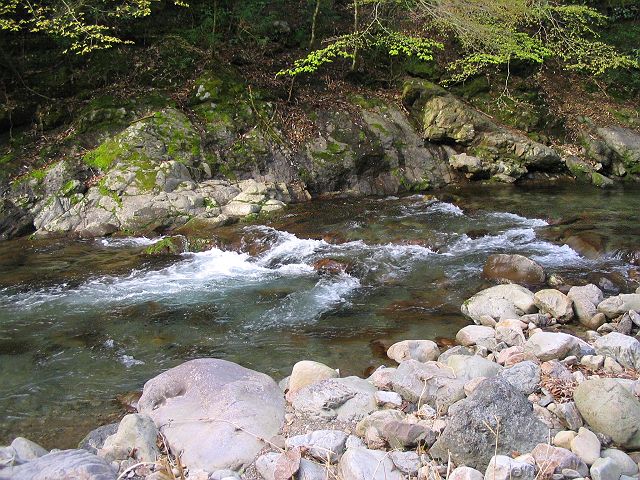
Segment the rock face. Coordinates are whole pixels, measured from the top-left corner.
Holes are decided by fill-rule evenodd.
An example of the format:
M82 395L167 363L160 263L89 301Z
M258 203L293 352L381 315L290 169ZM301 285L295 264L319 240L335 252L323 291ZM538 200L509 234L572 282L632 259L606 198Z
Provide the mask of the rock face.
M421 362L433 361L437 360L441 352L435 342L428 340L406 340L394 344L387 350L387 356L391 359L399 363L411 359Z
M524 287L517 285L499 285L481 291L476 294L464 302L461 308L462 313L477 324L481 324L481 317L486 314L497 321L518 318L522 315L536 312L537 310L533 300L534 294Z
M499 421L500 435L498 454L507 454L511 451L529 452L539 443L545 442L548 435L548 429L534 414L530 402L518 391L505 380L497 377L485 380L469 397L451 406L449 412L451 419L439 438L430 451L431 455L445 461L450 451L452 460L459 465L463 464L478 469L488 464L493 454L496 440L487 425L495 430Z
M227 361L215 359L198 359L184 363L157 376L146 383L139 404L139 411L150 416L163 434L173 452L183 452L183 462L191 468L212 472L219 469L238 469L250 463L264 444L259 438L268 439L277 434L284 420L284 402L282 391L270 377ZM210 442L202 440L207 438L216 439Z
M629 449L635 449L640 448L640 403L637 398L614 379L592 379L582 382L576 389L574 393L574 399L579 412L588 424L596 431L611 437L616 444Z
M52 480L71 479L94 480L116 480L117 473L110 464L103 459L84 450L64 450L42 456L22 465L0 469L0 479L5 480Z
M541 284L545 282L545 273L540 265L524 256L516 254L495 254L489 256L483 268L483 274L485 278L499 280L506 280L517 284L536 285Z

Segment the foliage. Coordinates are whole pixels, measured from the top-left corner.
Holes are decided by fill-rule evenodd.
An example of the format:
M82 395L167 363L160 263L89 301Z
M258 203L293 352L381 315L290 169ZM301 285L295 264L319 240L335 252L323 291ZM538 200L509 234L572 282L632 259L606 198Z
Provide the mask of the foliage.
M13 32L26 31L34 33L44 33L62 40L67 46L66 52L85 54L95 50L106 49L118 44L131 42L120 38L113 33L113 24L129 19L134 19L149 16L151 12L152 2L159 3L159 0L123 0L116 2L105 0L94 0L89 2L65 0L0 0L0 30ZM173 0L174 5L188 6L183 0Z
M599 39L598 29L606 23L607 18L594 8L582 5L551 3L545 0L354 0L357 14L354 26L362 23L363 27L330 40L323 48L314 51L280 74L293 75L315 72L323 65L339 58L353 58L357 51L383 49L390 56L403 55L431 61L435 50L442 49L444 45L434 39L445 37L461 54L448 64L449 81L460 81L475 75L492 66L508 66L515 61L538 64L554 58L567 69L598 75L612 69L639 68L638 59L620 52L615 47Z

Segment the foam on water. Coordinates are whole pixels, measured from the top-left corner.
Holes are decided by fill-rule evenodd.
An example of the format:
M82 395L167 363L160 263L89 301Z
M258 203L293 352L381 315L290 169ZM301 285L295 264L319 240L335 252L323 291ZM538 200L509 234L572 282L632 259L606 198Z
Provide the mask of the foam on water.
M144 237L113 238L103 238L96 241L101 245L108 248L117 248L138 247L142 247L151 245L155 243L164 238L163 236L152 239Z

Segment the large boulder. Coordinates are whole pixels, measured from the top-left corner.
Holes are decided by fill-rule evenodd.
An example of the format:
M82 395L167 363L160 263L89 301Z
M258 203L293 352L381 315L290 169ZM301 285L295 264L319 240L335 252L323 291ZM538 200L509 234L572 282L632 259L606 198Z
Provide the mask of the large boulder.
M377 409L375 394L377 390L372 383L356 377L329 379L310 385L299 390L293 399L292 404L297 413L313 418L328 420L351 421L359 420Z
M139 404L139 411L151 417L163 435L171 451L177 454L182 452L182 461L192 469L200 469L210 472L220 469L240 469L253 461L256 455L266 444L262 439L267 440L277 434L284 421L284 400L282 392L275 381L266 375L224 360L205 358L188 361L159 375L146 383Z
M561 292L554 289L544 289L535 293L534 298L534 303L542 313L548 313L562 323L566 323L572 320L574 315L573 306L571 299Z
M487 315L498 321L517 318L524 314L535 313L537 309L533 301L534 295L531 291L519 285L511 284L509 285L499 285L480 291L464 302L461 308L461 312L477 324L481 324L481 316Z
M556 359L562 359L571 354L575 353L575 349L579 349L579 343L577 338L571 335L559 332L538 332L531 336L524 345L525 351L535 355L540 361L546 361Z
M590 379L581 383L574 392L574 399L577 407L584 420L596 431L611 437L616 444L628 449L640 449L640 401L628 390L621 385L616 379L606 378Z
M50 453L18 466L0 469L0 480L63 480L67 479L98 480L115 480L117 476L116 470L105 460L82 449L77 450L66 450Z
M534 285L538 285L545 282L545 273L540 265L526 257L518 254L495 254L489 256L483 268L483 273L484 277L489 279L507 281L519 284Z
M497 453L507 455L512 451L529 452L539 443L545 442L548 436L548 429L534 414L532 406L525 396L504 379L495 377L483 381L481 388L476 388L470 396L456 403L449 408L449 422L440 437L430 450L432 456L446 462L450 453L454 464L465 465L475 468L484 468L493 456L496 444L496 436L491 432L499 430Z
M622 294L610 297L604 300L597 305L598 311L605 314L609 318L615 318L626 313L630 310L640 312L640 294L636 293L634 294Z
M618 363L624 367L633 369L640 370L640 341L633 337L616 332L612 332L597 339L594 345L597 354L602 356L614 358Z
M394 344L387 350L387 356L391 359L399 363L411 359L421 362L433 361L437 360L441 352L435 342L428 340L405 340Z

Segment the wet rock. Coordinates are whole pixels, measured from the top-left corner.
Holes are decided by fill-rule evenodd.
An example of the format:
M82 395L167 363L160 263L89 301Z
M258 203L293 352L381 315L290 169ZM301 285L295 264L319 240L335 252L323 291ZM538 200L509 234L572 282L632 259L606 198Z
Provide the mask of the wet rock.
M104 443L103 447L99 450L98 455L109 461L118 460L123 460L131 458L141 462L153 462L159 457L160 453L156 444L158 434L158 430L152 419L148 415L138 414L129 414L122 419L115 434L107 438Z
M540 367L537 363L530 361L524 361L514 365L509 368L505 368L498 373L498 376L504 379L524 395L528 395L538 390L540 381L541 371Z
M496 375L504 369L496 363L476 355L471 356L459 355L452 355L447 360L447 364L453 371L456 377L466 382L475 378L480 377L490 378Z
M392 345L387 352L389 358L399 363L410 359L422 362L433 361L437 360L440 355L440 351L435 342L428 340L405 340Z
M332 259L328 258L324 258L316 261L312 264L313 269L322 274L334 275L338 275L349 271L351 268L348 264Z
M338 430L317 430L304 435L299 435L287 438L286 443L287 448L298 447L304 448L309 455L321 462L337 463L344 452L348 434Z
M532 480L536 477L535 466L525 462L521 462L504 455L498 455L493 457L492 457L487 467L484 477L485 480Z
M571 451L583 460L589 466L593 464L600 456L601 445L599 440L596 435L587 428L581 427L578 431L578 433L571 442Z
M478 325L468 325L459 330L456 335L456 339L462 346L471 346L477 344L480 339L494 338L495 334L495 330L490 327Z
M619 445L627 449L640 448L640 403L634 395L614 379L589 379L580 384L574 392L574 398L577 408L584 419L594 431L610 436ZM621 422L622 417L625 421Z
M530 337L524 345L525 351L535 355L539 360L544 361L555 359L562 359L571 354L579 345L577 339L571 335L563 333L545 332L538 332Z
M535 293L534 298L534 303L541 311L549 314L561 323L569 323L573 318L573 305L571 300L566 295L559 291L554 289L544 289Z
M611 357L624 367L639 370L640 368L640 342L635 338L616 332L612 332L597 339L594 344L597 354L607 357Z
M101 480L116 480L117 473L111 465L103 459L82 449L78 450L64 450L47 454L22 465L0 469L0 479L5 480L43 480L66 479Z
M377 409L375 398L376 389L371 383L357 377L341 378L329 379L310 385L299 390L293 399L292 404L295 410L302 415L329 420L337 419L339 421L352 421L359 420ZM408 363L404 362L401 366Z
M640 312L640 294L634 293L636 294L621 294L617 296L613 296L606 299L599 303L597 307L598 311L605 314L608 318L612 319L624 314L631 310L638 312Z
M583 477L588 475L589 471L587 465L576 455L569 450L559 447L555 447L544 443L540 443L535 447L531 453L534 458L539 471L540 478L545 479L551 479L554 473L560 473L564 469L570 469L578 471Z
M184 463L195 469L201 469L210 472L225 468L236 470L251 463L264 444L261 438L270 438L277 434L284 421L284 400L280 388L270 377L224 360L202 358L184 363L167 371L148 381L145 385L139 403L139 412L148 414L159 428L172 452L182 452ZM216 438L217 442L203 442L202 438Z
M495 376L484 381L481 388L477 389L468 397L452 405L449 410L449 422L430 452L433 457L446 461L450 452L452 460L459 465L463 464L475 468L487 465L493 454L496 440L488 427L495 430L499 420L501 441L498 446L498 454L507 454L514 450L522 452L529 452L539 443L546 441L548 431L546 426L537 419L527 398L518 391L505 380Z
M378 450L371 450L363 448L348 448L339 463L339 469L343 480L403 480L403 475L386 452Z
M541 266L535 262L521 255L515 254L495 254L489 256L483 268L483 274L485 278L499 280L507 280L516 284L535 285L543 284L545 281L545 275Z
M339 376L337 371L319 362L304 360L296 363L293 368L289 381L289 389L288 398L290 399L301 389L307 386L315 384L327 379L336 378Z
M498 285L479 292L464 302L461 308L462 314L473 320L476 324L480 324L481 316L488 315L498 321L516 318L525 314L535 313L537 309L533 300L533 293L522 286L516 285Z

